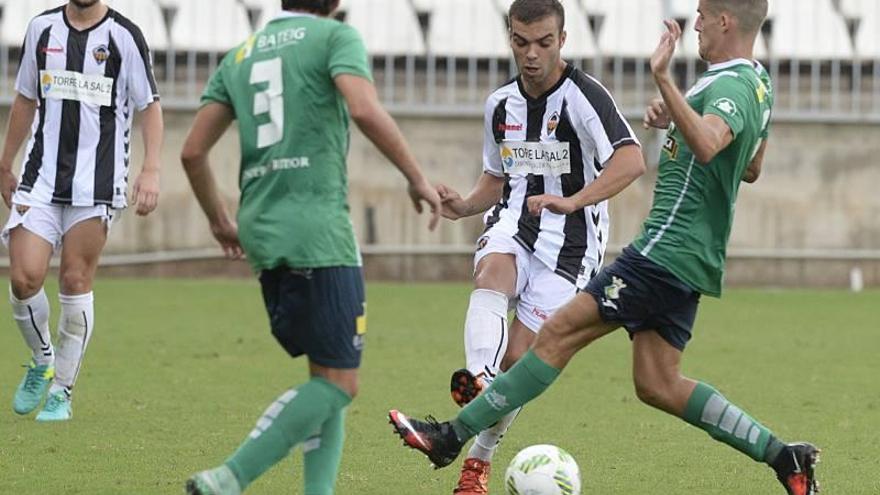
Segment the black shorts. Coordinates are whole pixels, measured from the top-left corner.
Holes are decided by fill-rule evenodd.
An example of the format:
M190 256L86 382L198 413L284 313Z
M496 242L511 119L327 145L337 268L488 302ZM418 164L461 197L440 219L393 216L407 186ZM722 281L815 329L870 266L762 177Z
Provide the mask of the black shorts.
M667 270L644 256L631 247L626 247L621 256L592 279L583 291L592 295L597 302L601 318L607 323L618 323L625 327L632 337L634 333L646 330L655 330L672 346L683 351L690 338L701 294L689 287Z
M338 267L307 269L294 269L282 267L271 270L264 270L260 275L263 297L270 320L272 333L284 349L294 358L304 354L313 362L321 366L344 369L359 368L366 329L365 298L362 270L358 267Z

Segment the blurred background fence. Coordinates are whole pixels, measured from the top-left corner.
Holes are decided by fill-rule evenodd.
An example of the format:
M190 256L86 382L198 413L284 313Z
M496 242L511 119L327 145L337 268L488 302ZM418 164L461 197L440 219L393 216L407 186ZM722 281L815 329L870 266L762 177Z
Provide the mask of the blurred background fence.
M856 268L867 284L880 284L880 173L877 161L880 141L880 0L770 0L770 14L757 43L755 55L772 73L776 94L774 121L764 177L754 186L744 187L731 244L731 279L745 283L845 285ZM467 191L480 174L481 112L486 95L517 72L507 44L505 13L512 0L343 0L339 19L356 27L365 39L380 96L394 114L432 178ZM225 52L247 38L280 11L280 0L105 0L141 27L153 50L155 70L166 111L166 139L162 207L146 221L125 214L109 244L105 262L125 265L213 258L216 251L176 160L205 82ZM685 28L675 67L682 88L693 83L706 66L699 58L694 24L698 0L562 0L566 9L568 40L562 56L604 82L626 115L637 125L646 102L656 94L647 62L661 34L663 18L674 18ZM468 276L470 246L482 228L478 219L445 225L432 235L409 209L399 177L355 130L350 157L352 217L368 261L368 269L389 278L459 278ZM0 0L0 117L5 123L27 21L39 12L57 6L62 0ZM612 244L620 246L635 235L650 203L653 171L612 203ZM230 132L215 155L215 165L231 206L237 198L237 139ZM640 132L649 165L655 165L661 132Z

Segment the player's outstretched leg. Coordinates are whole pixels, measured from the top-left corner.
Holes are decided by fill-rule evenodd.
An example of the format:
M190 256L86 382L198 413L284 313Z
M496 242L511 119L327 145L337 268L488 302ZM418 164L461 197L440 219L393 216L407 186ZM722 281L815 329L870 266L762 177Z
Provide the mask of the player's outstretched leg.
M551 366L529 351L513 368L498 377L487 390L464 408L454 421L439 423L429 418L428 422L417 421L393 409L389 415L392 424L406 445L427 455L436 467L443 467L451 463L458 456L463 445L471 438L496 423L508 414L539 395L558 377L560 370Z

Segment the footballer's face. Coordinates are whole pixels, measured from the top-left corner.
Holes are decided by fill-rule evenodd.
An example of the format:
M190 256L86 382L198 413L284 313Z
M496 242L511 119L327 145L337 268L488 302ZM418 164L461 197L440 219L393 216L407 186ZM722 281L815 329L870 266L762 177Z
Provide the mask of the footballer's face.
M566 33L560 30L559 22L556 16L551 15L527 24L515 19L511 19L510 36L510 42L516 63L524 82L528 86L541 89L549 89L558 81L552 80L554 76L558 76L564 65L561 59L560 51L565 42Z
M70 0L70 4L71 4L81 9L85 9L93 6L99 3L101 0Z
M722 17L720 12L716 12L709 4L708 0L700 0L698 10L698 14L694 28L698 32L699 50L700 58L706 61L711 61L713 55L720 47L723 43L723 38Z

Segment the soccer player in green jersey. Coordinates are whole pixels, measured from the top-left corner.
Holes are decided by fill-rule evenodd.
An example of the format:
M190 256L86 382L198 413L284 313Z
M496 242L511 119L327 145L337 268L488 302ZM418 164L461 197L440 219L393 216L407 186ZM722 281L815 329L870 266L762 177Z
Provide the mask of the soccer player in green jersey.
M708 70L684 96L676 87L668 68L681 32L677 23L670 20L650 63L663 102L653 102L645 114L645 125L669 129L661 156L652 210L641 233L614 263L602 271L579 294L544 323L531 351L449 422L418 421L392 409L390 420L407 445L425 453L438 468L452 463L467 440L546 390L576 353L594 341L624 326L633 340L634 380L637 396L647 404L678 417L759 462L770 465L789 495L813 495L819 489L813 473L820 451L808 442L787 444L710 385L684 377L680 370L681 355L688 342L701 295L720 296L726 249L739 183L757 180L761 167L773 101L772 85L766 71L752 57L753 45L768 9L767 0L700 0L696 28L699 33L700 56L710 64ZM540 212L540 203L529 204L532 214Z
M182 162L214 235L232 259L245 254L260 280L273 335L292 357L306 355L309 365L311 380L283 393L267 409L238 450L219 467L196 474L187 483L187 493L203 495L236 495L298 445L303 444L306 495L332 495L344 441L344 412L358 390L358 370L366 329L365 301L360 256L348 213L346 163L349 140L348 116L409 180L409 193L418 212L427 201L433 213L429 228L433 229L439 220L440 198L432 185L426 180L394 121L379 103L368 66L366 50L358 33L351 27L329 18L339 0L282 0L284 12L226 56L205 89L201 106L182 152ZM208 152L233 121L237 119L241 146L240 201L236 224L229 216L207 162Z

